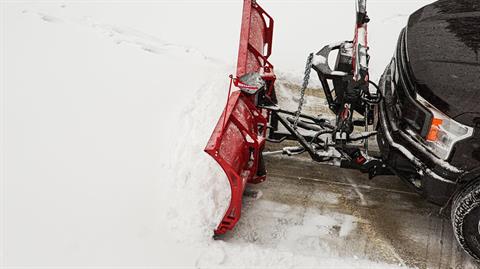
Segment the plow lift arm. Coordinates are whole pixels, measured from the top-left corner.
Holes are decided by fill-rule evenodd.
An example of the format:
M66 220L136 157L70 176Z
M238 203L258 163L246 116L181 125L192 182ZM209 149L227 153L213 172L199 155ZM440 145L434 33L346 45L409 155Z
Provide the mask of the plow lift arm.
M368 138L376 135L376 131L369 131L368 127L373 124L374 108L382 98L377 86L369 80L368 66L367 25L369 20L366 10L366 0L356 0L356 19L354 39L326 46L314 55L310 55L307 62L298 111L283 110L277 103L274 86L275 80L274 67L268 60L272 52L272 46L274 19L254 0L244 0L239 49L238 54L236 76L230 76L230 87L226 106L204 150L215 159L227 175L231 190L231 200L223 218L215 230L215 235L223 234L233 229L241 216L242 198L247 183L259 183L265 181L267 172L263 160L264 155L278 154L293 155L307 152L313 160L321 163L356 169L368 173L371 178L380 174L392 174L381 160L368 155ZM302 113L303 97L307 86L311 68L315 70L319 78L330 109L337 116L334 125L327 119ZM288 147L276 152L263 152L266 141L279 143L286 139L294 140L301 144L297 147ZM338 49L335 67L331 70L328 60L329 54ZM353 120L354 111L364 116L362 121ZM354 126L365 126L364 132L354 132ZM287 133L278 131L279 123L289 132ZM370 84L374 85L377 91L372 93L369 88ZM333 88L329 86L328 80L332 80Z

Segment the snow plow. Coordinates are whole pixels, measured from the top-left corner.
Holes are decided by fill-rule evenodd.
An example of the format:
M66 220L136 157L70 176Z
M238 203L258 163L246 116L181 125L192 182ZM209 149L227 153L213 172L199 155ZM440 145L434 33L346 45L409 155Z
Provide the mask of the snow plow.
M458 98L458 92L471 92L461 85L480 85L478 64L444 59L452 50L465 58L477 56L479 33L476 29L480 6L472 2L456 0L453 10L449 0L440 0L421 9L410 16L408 25L401 32L393 59L387 67L378 84L370 80L369 72L368 23L366 0L355 0L356 10L354 39L326 45L316 53L308 55L302 83L299 94L297 111L281 108L276 99L274 66L268 61L272 52L274 20L255 0L244 0L236 77L231 76L227 103L205 149L225 171L231 187L231 202L214 234L219 235L233 229L241 216L242 198L246 184L263 182L267 176L263 156L278 154L291 156L306 153L316 162L367 173L370 179L380 175L397 175L416 191L432 202L441 205L441 213L450 209L455 236L464 249L476 260L480 260L480 161L478 150L480 146L478 103L480 99ZM329 109L334 118L318 115L309 115L303 112L304 99L312 69L317 73ZM266 142L281 143L285 140L297 141L298 145L271 152L264 152ZM374 156L369 151L369 138L376 138L380 152ZM440 84L440 80L450 76L452 72L457 72L456 78L466 80L459 84L447 79ZM439 52L426 51L424 44L434 43ZM457 37L446 42L432 37L448 35ZM440 71L439 67L443 62L459 65L457 69L450 65ZM329 55L336 53L336 63L329 64ZM446 28L432 27L441 22ZM467 73L467 67L476 69ZM440 77L436 73L448 72ZM439 59L428 60L428 56ZM434 31L435 35L425 34ZM468 47L472 50L459 50Z
M222 234L233 228L240 218L243 192L247 183L259 183L265 180L266 173L262 158L262 153L266 139L267 129L270 113L259 106L260 98L274 99L274 88L275 77L272 64L268 61L272 48L273 20L255 1L247 0L244 3L241 34L238 56L236 77L230 76L230 87L226 106L205 149L219 164L227 175L231 189L231 201L226 213L214 234ZM236 90L231 93L232 83Z
M263 161L263 155L276 154L296 155L307 152L313 160L343 167L359 169L370 173L372 177L382 171L387 171L380 160L370 157L356 145L346 145L352 141L367 141L368 137L376 135L376 131L368 132L368 125L372 123L373 104L379 100L379 96L368 91L368 64L366 24L368 20L365 9L365 1L359 1L357 5L358 12L355 39L326 46L316 54L312 54L308 57L298 110L294 111L285 110L277 105L274 86L275 78L273 65L267 60L271 54L274 20L260 6L256 1L244 0L242 23L236 77L231 77L230 87L226 106L205 149L220 165L227 175L231 188L231 202L223 219L215 231L217 235L232 229L239 220L241 213L242 196L247 183L260 183L266 179L266 171ZM329 121L323 118L302 113L303 99L312 68L317 72L330 108L338 116L337 126L332 125ZM300 146L284 148L281 152L263 152L265 141L279 143L287 139L299 141ZM352 116L354 109L363 115L366 132L352 134L353 130ZM335 50L339 50L336 70L331 70L328 63L328 55ZM335 89L330 89L328 80L334 81ZM231 93L232 83L235 89ZM280 125L284 127L283 131L279 129Z
M256 1L244 0L242 23L238 56L236 77L231 76L230 86L227 103L205 149L219 164L227 175L231 189L231 201L226 213L215 231L216 235L223 234L234 227L240 218L243 192L247 183L260 183L266 179L266 171L262 155L277 154L295 155L307 152L313 160L324 163L347 168L354 168L369 173L372 177L381 173L390 173L381 160L369 156L358 144L350 145L350 142L361 141L368 144L368 138L375 135L375 131L368 132L368 127L373 121L372 114L374 105L379 102L381 95L377 92L372 94L367 86L372 83L368 79L367 28L366 1L357 1L357 24L354 40L326 46L316 54L310 54L307 61L298 110L294 111L285 110L277 105L274 86L275 80L274 67L268 60L272 50L274 21L272 17L265 12ZM329 107L337 116L336 126L323 118L302 113L303 100L312 68L316 71L321 82ZM300 146L285 148L278 152L263 152L266 140L278 144L287 139L299 141ZM335 70L331 70L328 61L329 54L335 50L339 51ZM354 110L364 116L364 120L359 123L352 120ZM353 133L354 124L365 126L365 132ZM328 80L332 81L335 88L330 90ZM279 130L280 124L287 132Z

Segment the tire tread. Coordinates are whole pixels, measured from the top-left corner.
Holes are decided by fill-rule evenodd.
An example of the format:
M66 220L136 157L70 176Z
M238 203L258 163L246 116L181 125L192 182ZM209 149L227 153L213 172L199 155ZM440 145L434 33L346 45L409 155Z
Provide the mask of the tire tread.
M454 201L452 205L451 215L451 219L454 232L456 238L459 243L466 252L476 260L480 262L480 256L478 253L480 250L477 250L477 253L468 245L465 239L463 229L464 224L464 220L470 211L479 206L480 206L480 180L477 180L469 184L455 196Z

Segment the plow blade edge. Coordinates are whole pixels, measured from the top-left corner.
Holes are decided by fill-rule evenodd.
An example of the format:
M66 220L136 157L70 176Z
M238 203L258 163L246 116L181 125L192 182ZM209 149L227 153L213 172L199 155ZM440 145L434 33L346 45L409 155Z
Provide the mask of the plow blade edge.
M241 34L237 63L236 78L231 77L235 87L229 96L224 110L204 150L215 159L227 175L231 190L231 198L229 206L221 222L214 231L216 235L223 234L234 227L240 218L241 212L243 192L247 183L258 183L265 180L266 174L261 154L265 144L269 114L258 107L258 100L272 97L274 93L273 85L275 78L273 67L267 60L271 53L273 26L273 20L254 0L244 0ZM249 82L252 77L258 78L261 83L253 85Z

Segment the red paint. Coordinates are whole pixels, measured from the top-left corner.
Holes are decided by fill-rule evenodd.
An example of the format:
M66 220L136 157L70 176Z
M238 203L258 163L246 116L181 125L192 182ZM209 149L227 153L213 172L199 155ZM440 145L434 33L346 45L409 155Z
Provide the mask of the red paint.
M248 73L255 72L259 72L262 67L265 67L273 70L273 65L270 64L267 59L271 55L272 47L273 29L274 23L273 18L269 15L257 4L250 0L244 0L243 13L239 49L237 63L237 77L240 77Z
M228 208L221 222L215 230L215 234L223 234L234 227L240 218L241 214L242 199L246 184L263 182L266 177L257 175L260 156L265 144L267 122L270 114L256 107L254 103L254 96L239 90L233 92L229 89L227 104L204 150L217 161L227 175L231 190L231 200ZM233 81L234 86L238 88L257 89L256 87L240 82L239 78L246 74L257 71L265 81L268 87L266 96L273 96L275 76L272 64L268 62L272 47L273 19L253 0L244 0L241 34L239 47L236 77Z

